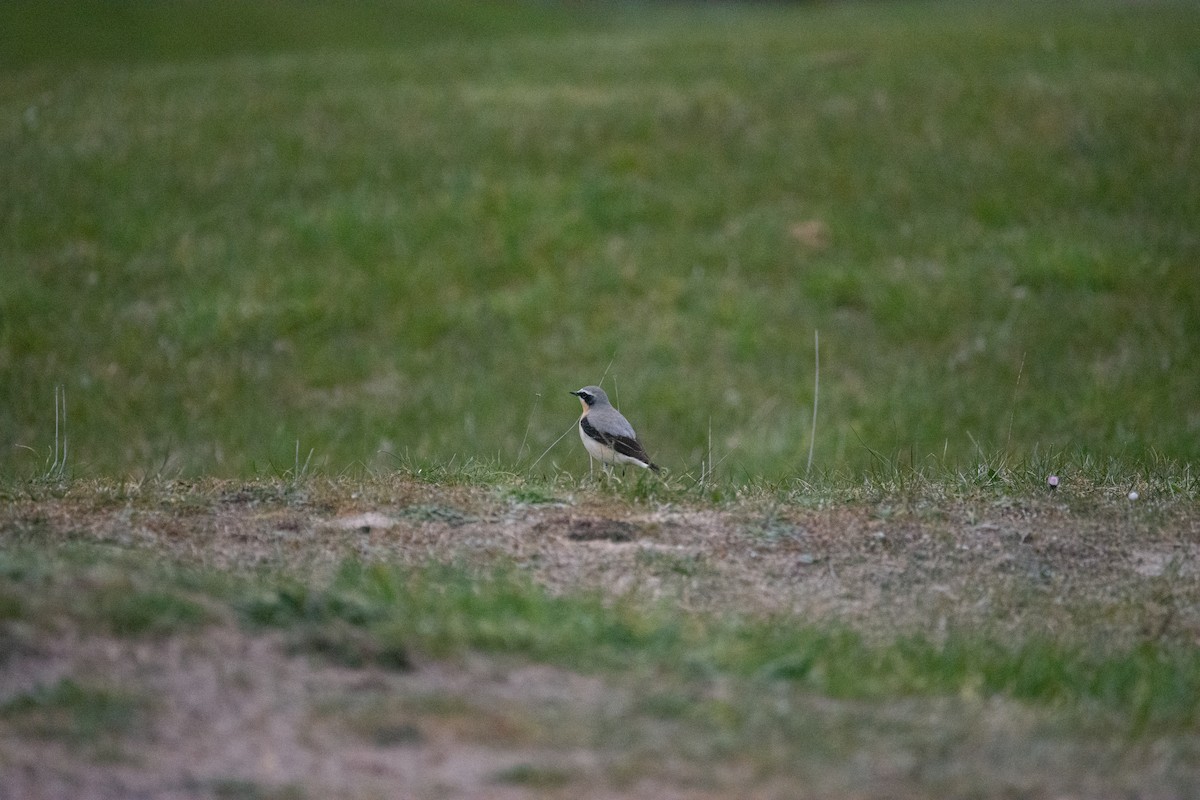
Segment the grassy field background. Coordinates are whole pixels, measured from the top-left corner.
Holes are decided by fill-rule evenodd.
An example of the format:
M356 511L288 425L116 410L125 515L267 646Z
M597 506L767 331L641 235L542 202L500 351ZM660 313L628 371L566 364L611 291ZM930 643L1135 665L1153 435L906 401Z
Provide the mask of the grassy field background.
M821 365L815 460L818 469L859 471L878 461L968 465L985 456L1182 464L1200 455L1200 237L1200 11L1192 2L904 3L695 6L367 3L326 11L302 3L5 3L0 11L0 474L23 478L53 463L55 386L65 389L70 469L77 475L254 475L310 460L314 469L483 462L525 473L577 414L567 390L605 378L662 464L695 476L710 455L728 477L784 480L803 471L812 429L814 332L820 330ZM581 471L583 452L565 439L532 472Z
M378 798L998 798L1180 798L1200 795L1200 487L1193 470L1200 448L1200 6L1192 2L544 3L130 1L0 4L0 797ZM669 475L589 480L568 390L604 380ZM813 431L815 334L820 331L820 406Z

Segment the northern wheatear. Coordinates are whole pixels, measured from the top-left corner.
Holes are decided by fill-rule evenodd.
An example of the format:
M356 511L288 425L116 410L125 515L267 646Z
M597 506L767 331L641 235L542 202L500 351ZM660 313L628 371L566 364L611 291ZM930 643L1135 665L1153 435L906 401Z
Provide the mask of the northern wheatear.
M635 431L628 421L610 402L604 390L597 386L587 386L569 393L580 398L583 408L578 427L581 439L589 455L589 468L594 458L606 465L619 464L632 464L658 472L660 468L651 461L644 447L637 439Z

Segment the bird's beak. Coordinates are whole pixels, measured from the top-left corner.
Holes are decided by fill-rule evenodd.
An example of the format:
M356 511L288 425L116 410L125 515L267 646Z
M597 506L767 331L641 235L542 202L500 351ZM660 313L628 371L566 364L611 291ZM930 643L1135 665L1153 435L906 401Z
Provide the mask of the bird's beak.
M569 391L569 394L575 396L580 396L580 392L578 391Z

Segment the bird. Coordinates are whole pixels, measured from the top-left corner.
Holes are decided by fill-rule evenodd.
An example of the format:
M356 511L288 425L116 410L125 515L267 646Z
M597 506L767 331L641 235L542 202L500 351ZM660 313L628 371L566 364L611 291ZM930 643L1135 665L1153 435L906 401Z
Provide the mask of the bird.
M638 440L634 429L625 417L611 404L605 391L598 386L586 386L570 393L580 399L583 409L578 425L580 437L589 455L589 469L594 458L605 465L632 464L657 472L662 468L652 462L644 447Z

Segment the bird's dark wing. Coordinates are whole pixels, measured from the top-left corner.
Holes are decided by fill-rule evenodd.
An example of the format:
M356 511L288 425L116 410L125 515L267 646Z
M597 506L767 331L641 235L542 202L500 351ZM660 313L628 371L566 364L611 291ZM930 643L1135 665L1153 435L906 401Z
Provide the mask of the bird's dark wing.
M589 422L585 415L580 421L581 428L588 437L614 449L617 453L640 461L648 465L653 471L658 471L659 467L652 463L645 449L637 439L632 437L601 432Z
M617 453L629 457L634 458L647 464L651 463L648 455L641 443L632 438L621 436L612 436L610 444Z

